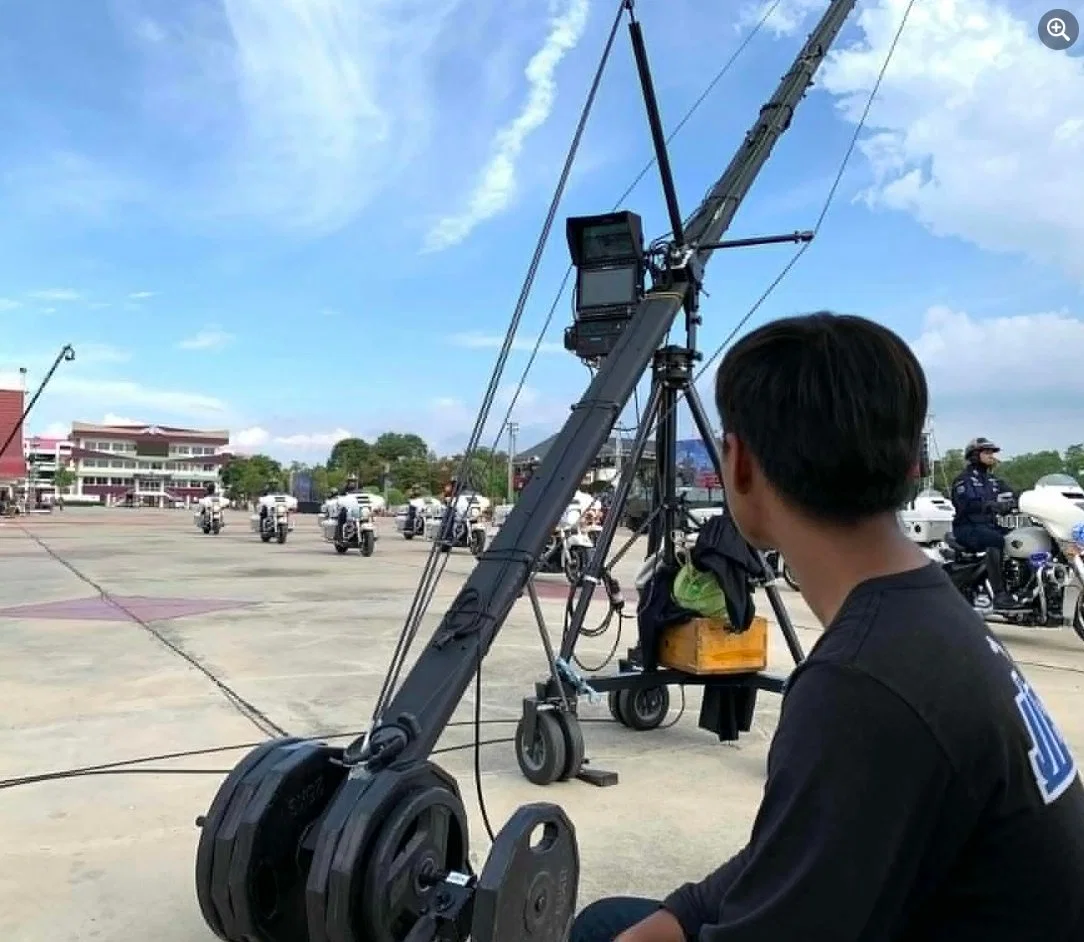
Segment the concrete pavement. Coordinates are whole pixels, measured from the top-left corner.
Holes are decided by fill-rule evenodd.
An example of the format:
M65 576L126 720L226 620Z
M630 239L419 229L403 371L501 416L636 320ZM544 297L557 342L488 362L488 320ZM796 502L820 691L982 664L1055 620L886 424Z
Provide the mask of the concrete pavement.
M139 774L90 775L0 789L0 937L7 942L130 941L205 942L213 937L199 916L192 885L197 816L205 811L222 778L247 749L276 727L298 736L355 731L367 721L429 546L402 540L385 521L374 557L338 556L320 537L315 518L301 518L287 545L264 545L248 530L247 513L232 512L220 537L202 535L186 511L77 510L0 526L0 779L212 747L233 747L220 753L147 762ZM594 765L620 772L620 785L600 790L576 781L539 789L522 779L509 742L482 749L482 786L490 818L497 827L523 801L561 802L577 825L582 859L581 902L609 892L659 894L710 870L743 844L756 811L768 742L778 715L778 698L761 695L754 730L735 745L720 745L696 726L697 694L690 690L686 712L673 728L638 734L611 723L605 705L585 705L587 749ZM1001 632L1077 753L1084 756L1084 646L1068 629L1050 632ZM487 658L483 674L483 740L511 737L524 695L547 668L530 607L519 603ZM438 761L459 777L471 819L472 855L479 864L488 850L473 789L472 750L443 753ZM425 626L430 632L473 563L464 550L451 558ZM442 747L472 743L473 688L443 739ZM807 648L817 637L815 621L798 595L782 590ZM579 650L586 662L601 660L614 642L610 635L584 641ZM552 632L559 630L562 601L548 593L542 603ZM772 638L772 667L789 666L781 638ZM630 587L632 562L618 576Z

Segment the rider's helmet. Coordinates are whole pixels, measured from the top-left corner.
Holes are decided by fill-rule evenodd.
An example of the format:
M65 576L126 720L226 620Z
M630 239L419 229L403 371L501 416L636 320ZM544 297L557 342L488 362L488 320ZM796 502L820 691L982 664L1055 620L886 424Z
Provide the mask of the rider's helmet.
M205 489L207 495L211 495L215 494L216 490L216 484L213 482L207 482Z
M270 484L265 484L261 491L261 496L268 496L272 494L274 490Z
M984 452L996 453L1001 450L999 446L992 441L984 437L978 437L971 440L966 447L964 455L965 459L968 463L974 463L978 461L980 455Z
M410 498L417 498L422 496L422 491L420 485L413 485L410 490Z
M352 493L358 489L358 478L352 474L346 479L344 487L345 493Z

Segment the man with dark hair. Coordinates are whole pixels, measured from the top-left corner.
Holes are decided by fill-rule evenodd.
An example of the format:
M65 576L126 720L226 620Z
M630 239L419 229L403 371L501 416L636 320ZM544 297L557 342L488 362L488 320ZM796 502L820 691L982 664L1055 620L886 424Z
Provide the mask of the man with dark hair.
M730 349L717 374L716 398L723 426L724 485L730 514L745 537L757 548L779 548L796 574L804 596L826 631L789 680L770 753L764 796L747 847L702 881L681 886L662 901L622 898L598 901L578 916L571 942L975 942L1084 941L1084 792L1073 757L1040 700L1011 659L939 569L903 534L896 517L918 456L928 397L924 373L902 339L868 319L824 313L778 320L750 333Z

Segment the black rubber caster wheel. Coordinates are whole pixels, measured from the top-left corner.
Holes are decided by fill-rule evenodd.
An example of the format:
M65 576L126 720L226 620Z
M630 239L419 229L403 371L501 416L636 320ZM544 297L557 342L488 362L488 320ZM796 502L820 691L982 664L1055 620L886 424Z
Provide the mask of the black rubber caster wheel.
M580 771L583 766L585 757L585 743L581 724L576 715L570 712L560 710L555 712L564 737L566 752L566 761L558 780L565 781L575 777Z
M608 693L607 700L607 704L612 718L621 725L627 726L628 724L622 714L620 706L620 697L621 691L616 690L612 690Z
M517 725L515 743L517 761L524 777L533 784L545 786L558 781L565 772L568 758L564 728L552 710L537 711L533 741L527 742L523 718Z
M617 708L623 724L636 731L646 731L658 728L664 721L669 711L670 699L668 688L663 686L623 690L618 693Z

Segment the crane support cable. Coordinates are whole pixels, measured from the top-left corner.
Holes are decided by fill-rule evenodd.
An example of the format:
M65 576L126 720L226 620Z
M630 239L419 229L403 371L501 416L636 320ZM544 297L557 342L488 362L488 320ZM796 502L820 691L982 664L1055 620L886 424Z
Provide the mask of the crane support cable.
M620 0L571 142L517 301L473 429L462 457L453 504L471 467L472 460L487 423L546 245L600 87L626 7L626 0ZM411 646L430 604L447 560L439 561L442 554L439 540L434 540L407 618L374 710L373 723L377 722L395 690Z
M672 142L731 69L783 0L775 0L747 34L665 138L667 145ZM559 285L518 382L494 441L493 451L498 447L501 433L508 423L524 387L571 277L575 267L569 264ZM611 212L616 212L657 163L654 155L644 165L612 205Z

